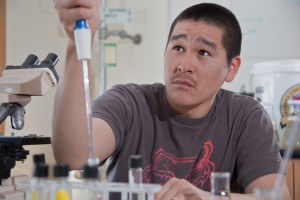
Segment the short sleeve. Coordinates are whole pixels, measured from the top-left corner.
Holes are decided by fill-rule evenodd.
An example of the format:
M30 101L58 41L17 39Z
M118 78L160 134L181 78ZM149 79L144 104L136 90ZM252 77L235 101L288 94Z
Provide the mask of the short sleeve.
M125 88L121 85L116 85L111 89L107 91L103 94L93 101L92 110L92 116L95 117L100 118L107 122L113 131L116 141L115 153L119 151L123 143L124 139L124 135L131 125L132 121L132 107L130 99L128 93Z
M238 140L237 147L237 166L238 177L237 182L242 185L244 189L253 181L258 178L265 175L278 172L281 160L281 157L279 151L278 142L275 136L272 123L270 117L264 109L259 103L254 100L249 98L244 108L244 113L240 129L241 133Z

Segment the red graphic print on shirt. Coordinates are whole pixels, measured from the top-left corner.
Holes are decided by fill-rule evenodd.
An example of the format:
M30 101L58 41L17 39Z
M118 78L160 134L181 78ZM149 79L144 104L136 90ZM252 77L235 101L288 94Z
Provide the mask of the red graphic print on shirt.
M197 156L194 157L178 158L161 148L155 153L152 159L152 164L145 167L143 171L143 181L146 183L151 183L151 176L157 177L161 180L162 184L169 180L171 178L176 176L176 168L177 170L186 165L195 163L190 172L186 175L185 179L197 187L202 188L204 184L208 181L210 177L210 173L215 170L215 164L210 161L210 157L214 149L214 147L211 141L206 141L203 145L202 154L203 156L196 162Z

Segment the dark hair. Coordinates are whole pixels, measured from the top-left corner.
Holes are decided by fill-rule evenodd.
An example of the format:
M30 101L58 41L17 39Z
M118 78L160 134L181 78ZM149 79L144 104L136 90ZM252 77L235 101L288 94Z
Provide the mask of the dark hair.
M168 43L172 33L177 22L187 20L202 21L208 24L216 26L223 29L223 33L222 44L226 50L227 56L227 61L228 63L236 56L240 55L241 49L242 35L240 26L234 14L228 9L219 5L210 3L202 3L190 7L186 9L177 16L173 22L171 26L168 38Z

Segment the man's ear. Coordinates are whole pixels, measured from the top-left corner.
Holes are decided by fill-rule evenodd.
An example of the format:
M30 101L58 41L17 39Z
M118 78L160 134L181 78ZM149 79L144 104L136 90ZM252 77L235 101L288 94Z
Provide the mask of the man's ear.
M238 72L241 62L241 60L240 56L237 56L235 57L231 60L229 68L227 73L225 79L226 82L230 82L234 80L235 77Z

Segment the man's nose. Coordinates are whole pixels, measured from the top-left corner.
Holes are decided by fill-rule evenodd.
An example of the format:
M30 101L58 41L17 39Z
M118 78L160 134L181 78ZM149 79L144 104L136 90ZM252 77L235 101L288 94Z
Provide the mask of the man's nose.
M186 53L183 57L179 64L177 68L180 72L193 72L193 57L190 53Z

